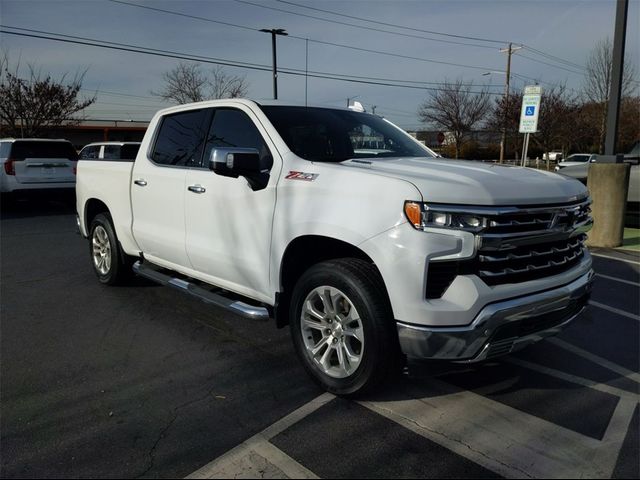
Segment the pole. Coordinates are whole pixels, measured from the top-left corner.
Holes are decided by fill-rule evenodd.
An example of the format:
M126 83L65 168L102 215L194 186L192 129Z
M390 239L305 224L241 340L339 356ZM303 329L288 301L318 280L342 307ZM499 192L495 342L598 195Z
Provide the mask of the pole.
M278 99L277 84L277 65L276 42L276 35L281 35L286 36L289 34L283 29L261 29L259 32L270 33L272 37L272 57L273 63L272 67L273 73L273 89L274 99L277 100Z
M500 156L499 163L503 163L506 149L506 136L509 110L510 82L511 60L513 52L523 48L521 47L513 47L511 42L507 49L502 49L499 51L507 53L507 64L505 84L505 99L503 121L500 146Z
M276 35L274 31L271 32L272 38L272 47L273 69L273 91L274 99L278 100L277 83L277 68L276 45Z
M616 5L616 11L614 41L613 50L611 82L607 113L606 133L604 155L615 155L618 129L618 123L622 85L624 56L628 7L628 0L617 0Z
M308 47L309 39L306 39L306 48L305 69L305 106L307 106L308 102Z
M530 134L529 133L525 133L523 148L522 161L521 165L526 168L526 164L528 152L529 138Z
M505 99L504 108L503 123L500 146L500 156L499 163L503 163L506 145L506 136L507 124L508 112L509 96L510 74L511 61L512 49L512 43L509 43L507 59L507 65L505 87Z

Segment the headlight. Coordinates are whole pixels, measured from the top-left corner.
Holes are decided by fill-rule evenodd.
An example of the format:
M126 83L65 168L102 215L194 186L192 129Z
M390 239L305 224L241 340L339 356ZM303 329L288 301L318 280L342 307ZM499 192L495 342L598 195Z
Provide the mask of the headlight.
M405 214L410 223L418 230L423 230L427 228L441 228L461 230L467 231L475 233L480 231L488 225L488 219L482 216L457 212L449 212L440 210L436 207L431 207L427 204L419 202L407 201L404 207Z

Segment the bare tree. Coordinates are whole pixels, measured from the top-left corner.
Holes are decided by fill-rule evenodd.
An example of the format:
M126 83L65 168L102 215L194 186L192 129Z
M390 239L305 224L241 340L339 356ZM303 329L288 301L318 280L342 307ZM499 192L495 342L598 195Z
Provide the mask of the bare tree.
M200 63L180 63L173 69L163 74L164 86L160 92L151 92L152 94L160 97L167 101L174 102L181 104L219 98L233 98L246 96L248 88L245 77L241 77L227 74L221 66L214 67L209 77L204 71Z
M210 98L214 99L223 98L235 98L247 96L248 91L248 85L244 76L243 77L232 75L228 75L221 66L217 66L212 70L212 74L210 82Z
M23 79L19 75L19 63L12 69L6 52L0 62L0 122L3 131L1 135L36 137L42 135L44 128L58 126L64 124L78 124L81 119L74 116L96 101L96 96L83 99L79 98L79 94L86 71L75 75L70 81L66 81L66 74L62 75L59 81L54 80L50 75L43 76L32 64L28 66L29 75Z
M505 96L498 97L495 101L495 105L488 115L486 126L489 130L496 132L500 132L506 127L505 159L510 157L510 155L517 159L520 151L521 143L521 134L519 134L519 123L523 92L521 91L514 93L510 93L508 103Z
M590 53L585 66L586 70L583 90L587 101L588 101L600 106L599 124L600 138L600 153L604 153L604 143L606 135L606 127L607 105L609 98L611 81L613 58L613 49L611 41L608 37L598 42ZM636 66L626 57L624 63L621 97L627 97L633 95L636 89L637 84L634 80L636 73Z
M432 92L418 109L418 115L422 122L430 124L435 127L449 132L453 138L455 149L455 158L459 157L462 145L472 130L481 124L489 112L489 94L486 87L474 92L473 83L465 83L460 79L453 82L445 80L441 89Z
M181 104L201 101L205 99L206 95L207 78L202 72L202 68L200 64L196 63L179 63L175 68L163 74L164 86L160 92L151 92L152 94L160 97L167 101L172 101Z

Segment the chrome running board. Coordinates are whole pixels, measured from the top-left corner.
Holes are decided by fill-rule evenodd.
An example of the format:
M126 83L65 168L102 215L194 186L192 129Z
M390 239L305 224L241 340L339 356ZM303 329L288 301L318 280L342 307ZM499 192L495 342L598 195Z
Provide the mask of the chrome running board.
M250 305L240 301L228 298L222 294L223 290L216 292L210 291L194 283L170 275L159 270L153 266L137 261L133 266L133 270L136 274L163 285L171 287L197 298L206 303L220 307L247 319L267 321L270 317L269 310L264 307Z

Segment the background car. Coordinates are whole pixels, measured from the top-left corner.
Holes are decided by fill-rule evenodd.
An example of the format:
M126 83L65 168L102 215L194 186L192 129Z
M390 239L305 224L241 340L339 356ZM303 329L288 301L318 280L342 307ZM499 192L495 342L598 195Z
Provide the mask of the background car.
M80 152L79 157L80 160L106 160L110 161L125 160L133 160L135 159L141 144L140 142L97 142L86 145Z
M76 180L76 165L78 156L71 142L61 139L0 139L1 185L1 190L3 194L19 191L46 189L74 189Z
M593 154L588 154L578 153L570 155L564 160L560 161L556 167L555 166L555 171L558 171L564 168L572 166L587 165L591 162L597 161L597 155Z
M544 160L556 161L557 162L561 160L563 156L563 151L561 150L553 150L549 152L544 154L543 157Z

